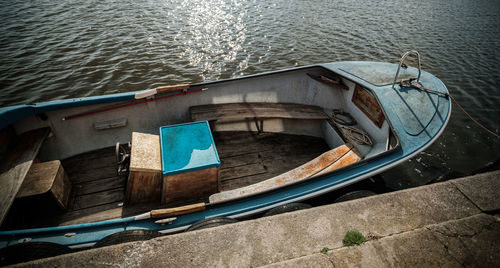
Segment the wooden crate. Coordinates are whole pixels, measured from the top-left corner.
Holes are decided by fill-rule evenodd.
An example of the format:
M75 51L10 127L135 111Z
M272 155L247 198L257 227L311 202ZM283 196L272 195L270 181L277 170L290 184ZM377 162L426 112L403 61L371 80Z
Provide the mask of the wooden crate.
M197 201L201 198L207 197L212 194L216 193L220 190L219 181L219 167L213 167L211 168L205 169L184 173L167 176L165 176L163 182L162 203L169 204L174 204L179 202L192 201Z
M210 195L219 191L219 170L220 162L212 135L207 121L203 121L162 127L160 129L163 184L162 199L162 203L173 205L177 203L196 201L206 198Z
M19 200L30 198L31 202L50 203L56 203L60 208L65 209L68 207L69 197L70 199L71 184L59 160L40 163L36 163L32 165L16 197Z
M153 201L160 201L162 190L162 172L161 165L160 142L159 136L156 135L133 132L132 135L132 143L129 173L127 184L125 199L125 203L130 204Z

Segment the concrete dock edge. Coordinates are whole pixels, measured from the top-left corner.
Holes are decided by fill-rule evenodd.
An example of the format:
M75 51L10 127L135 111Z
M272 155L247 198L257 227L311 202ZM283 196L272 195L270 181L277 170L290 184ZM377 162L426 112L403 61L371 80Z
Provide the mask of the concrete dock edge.
M106 267L110 266L125 267L256 267L260 266L281 267L421 267L425 266L456 267L500 267L500 170L445 182L334 204L202 230L161 237L147 241L135 242L95 249L39 260L17 265L21 267ZM346 232L353 229L358 230L371 239L360 246L344 247L342 241ZM329 248L327 252L320 253L323 248Z

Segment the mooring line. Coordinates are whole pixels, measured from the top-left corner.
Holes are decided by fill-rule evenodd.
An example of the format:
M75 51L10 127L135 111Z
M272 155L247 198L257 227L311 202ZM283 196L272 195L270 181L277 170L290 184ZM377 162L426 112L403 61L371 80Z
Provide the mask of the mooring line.
M408 86L422 90L430 93L442 95L450 98L462 111L467 117L477 125L490 134L496 137L496 138L500 138L500 136L483 125L471 116L458 102L450 93L446 93L424 87L419 84L412 84L411 78L410 80L406 81L402 81L399 83L401 87L404 86ZM403 84L406 82L408 84Z

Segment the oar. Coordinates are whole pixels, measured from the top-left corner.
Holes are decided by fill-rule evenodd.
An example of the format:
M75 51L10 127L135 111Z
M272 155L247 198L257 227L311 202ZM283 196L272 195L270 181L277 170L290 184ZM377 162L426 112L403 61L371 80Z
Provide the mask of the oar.
M196 212L203 211L207 208L205 203L197 203L195 204L185 205L183 206L171 208L151 210L152 211L141 214L135 216L133 220L135 221L140 220L148 219L153 218L157 218L155 219L162 218L173 217L186 214ZM163 222L157 222L160 223L165 223Z
M160 93L164 93L182 90L182 92L170 95L149 99L145 100L137 101L116 106L109 107L96 110L68 116L62 118L63 121L73 119L90 115L104 112L118 109L158 100L165 99L187 94L205 91L207 89L205 88L187 91L191 86L188 84L179 84L181 85L161 86L156 88L152 90L143 91L136 94L135 99L142 99Z

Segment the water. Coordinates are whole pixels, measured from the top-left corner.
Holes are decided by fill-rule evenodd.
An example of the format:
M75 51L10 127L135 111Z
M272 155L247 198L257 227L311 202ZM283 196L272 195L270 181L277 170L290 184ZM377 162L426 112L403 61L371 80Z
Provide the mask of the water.
M496 133L500 133L500 90L497 83L500 79L497 65L500 61L500 1L478 0L465 0L353 1L347 0L327 1L226 1L222 0L188 1L27 1L13 0L2 3L0 10L2 21L0 25L0 106L68 98L132 91L185 82L193 83L252 74L261 72L325 62L345 60L367 60L397 62L404 50L416 49L422 53L423 69L434 74L444 82L455 97L468 111ZM485 165L500 158L500 142L475 126L455 107L447 129L439 140L427 150L402 166L384 174L387 182L392 188L404 188L426 183L433 179L470 174Z

